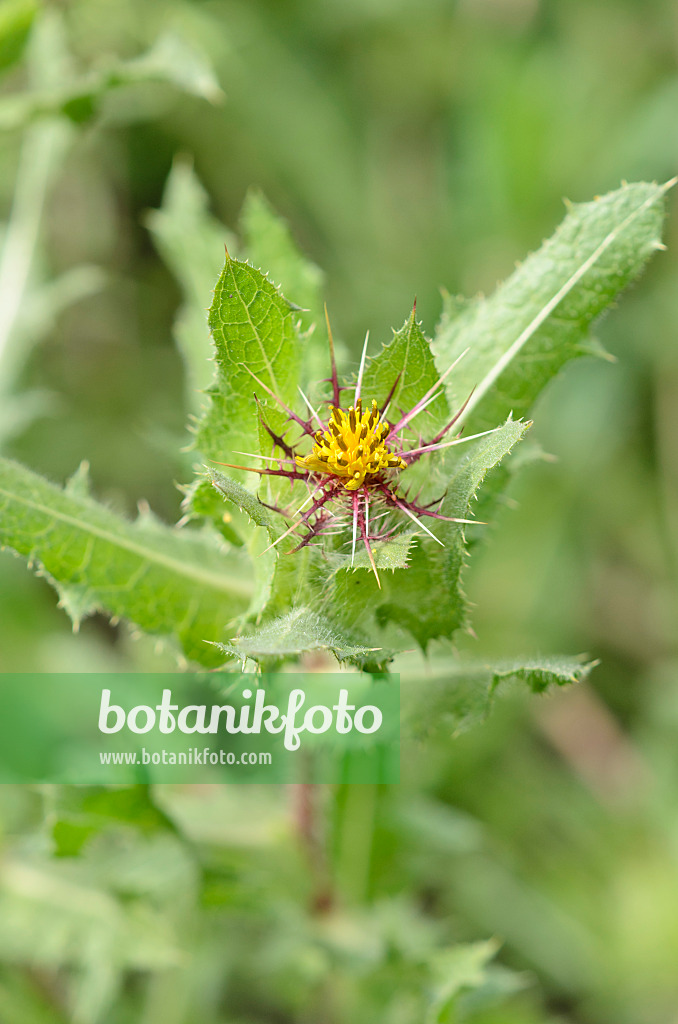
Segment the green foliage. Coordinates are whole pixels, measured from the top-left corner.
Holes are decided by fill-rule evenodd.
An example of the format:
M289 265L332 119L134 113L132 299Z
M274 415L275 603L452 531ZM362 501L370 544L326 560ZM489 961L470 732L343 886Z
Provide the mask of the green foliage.
M539 326L469 415L465 432L523 417L536 426L482 482L473 516L491 525L465 528L465 584L478 640L456 635L464 657L433 641L428 657L397 655L408 716L419 712L419 740L407 745L403 786L338 788L312 795L267 786L74 791L5 786L0 795L0 1018L4 1024L234 1024L331 1020L335 1024L419 1024L435 1016L477 1024L638 1024L662 1024L676 1016L676 841L676 606L670 568L676 561L676 254L671 251L600 329L617 366L586 358L549 388L534 412L529 404L555 371L561 350L602 351L590 331L555 315ZM59 480L87 455L99 494L116 507L145 495L169 523L178 515L173 480L189 480L191 456L180 457L184 412L199 413L214 369L205 313L223 258L223 245L280 284L306 334L299 381L314 404L327 395L323 310L288 271L290 235L256 192L239 248L216 216L232 218L253 181L289 216L296 236L327 272L328 301L343 378L351 378L367 326L375 352L416 296L426 335L432 333L440 285L488 300L447 300L434 356L441 373L470 340L474 345L448 380L450 413L478 386L568 279L546 265L490 295L497 281L556 224L562 194L584 198L626 179L664 180L676 169L675 5L669 0L629 3L348 3L344 0L220 4L4 0L0 5L1 123L6 124L0 168L2 263L0 270L0 436L5 452ZM185 511L215 528L202 538L218 570L224 539L239 548L240 579L271 582L220 635L250 634L304 606L327 622L336 581L372 586L363 551L348 574L346 549L261 554L271 537L210 483L199 464ZM156 668L155 645L92 620L73 639L46 586L5 553L0 590L4 668ZM505 653L587 649L604 657L591 683L540 701L520 693L551 678L554 690L579 675L520 658L492 690ZM157 202L175 153L190 153L210 201L186 163L176 162L163 199L164 257L183 292L174 332L187 369L185 391L168 337L175 296L139 228L140 211ZM402 609L413 555L429 549L432 571L446 554L429 538L404 534L375 552L384 589L393 582ZM227 97L220 108L180 86L184 53L207 53ZM436 497L474 443L407 471ZM374 591L358 615L369 645L415 646L397 622L373 627ZM165 71L128 66L168 29L185 45L165 48ZM559 310L588 320L598 300L586 289ZM263 500L277 503L267 481L236 477ZM619 216L619 193L602 202L601 217ZM652 234L638 233L630 257L639 261ZM560 461L527 463L540 444ZM495 304L519 280L506 317ZM318 649L302 657L323 666L333 657ZM524 964L528 975L510 974L501 964ZM480 719L485 727L449 739ZM570 260L570 275L593 250Z
M379 587L364 550L351 557L338 545L293 552L299 541L273 506L288 502L285 479L265 476L257 497L240 483L211 469L187 489L187 518L207 520L221 533L221 550L211 534L171 530L146 517L137 525L123 523L74 487L64 493L9 462L4 466L6 503L2 524L4 543L41 564L60 589L61 601L76 620L96 607L126 617L150 633L175 635L187 656L203 664L217 663L219 652L270 667L313 650L330 650L338 659L381 666L413 637L422 649L471 625L462 579L469 549L466 524L433 519L431 534L420 524L375 545L375 564L383 570ZM515 409L527 410L545 382L569 359L582 351L590 322L639 269L658 241L663 188L638 184L571 211L560 229L492 298L465 308L439 333L435 347L439 358L454 359L469 350L448 381L449 408L443 393L420 418L429 430L436 431L477 384L465 413L475 426L490 426L489 433L423 458L406 473L406 480L431 500L442 495L441 515L470 521L488 472L493 480L482 501L483 514L492 517L508 475L497 470L530 425L511 417L499 428L493 416ZM299 311L256 267L227 255L208 316L217 369L208 407L196 427L196 444L208 459L239 461L275 450L262 421L281 434L291 427L277 400L294 409L306 351L320 347L312 336L301 337ZM188 167L176 165L172 173L162 211L149 218L150 227L182 283L186 301L178 333L191 379L200 378L199 292L212 264L220 228L209 217L204 196ZM392 409L412 408L438 380L431 350L413 311L403 327L364 368L363 396L383 402L397 380ZM260 196L252 194L243 215L248 252L273 259L278 274L318 315L318 273L297 253L288 232ZM237 619L243 634L224 644L225 632ZM210 493L209 484L234 508L229 514ZM478 526L473 537L477 546L486 527ZM291 500L305 492L295 484ZM224 552L223 539L236 545Z
M108 82L116 86L148 81L168 82L183 92L216 104L222 103L224 95L205 53L175 31L167 31L161 35L147 52L133 60L116 65L108 70Z
M567 361L593 350L587 331L591 323L640 272L648 259L660 246L665 197L669 185L637 184L625 186L590 203L573 205L555 235L521 264L512 276L489 298L460 304L449 302L433 343L440 367L470 350L446 385L451 406L456 409L475 390L462 420L474 430L488 429L511 413L525 416L542 389Z
M430 344L416 319L416 310L414 307L409 318L388 344L383 347L381 352L367 363L363 380L363 393L371 399L376 399L380 407L384 404L396 380L398 384L391 400L390 413L391 420L398 419L396 409L409 410L422 398L436 382L439 376L431 352ZM442 390L415 422L418 427L434 431L442 426L450 417L445 395Z
M212 486L226 499L246 514L251 522L266 529L271 540L275 540L281 533L280 517L275 515L272 511L257 498L235 481L221 473L209 471L208 475Z
M0 444L9 441L39 417L51 414L58 401L43 388L25 392L21 385L23 372L36 345L51 331L60 316L81 301L99 293L109 281L101 268L87 261L72 265L53 278L47 280L42 223L49 199L78 137L77 126L105 113L112 94L124 87L132 92L150 85L171 82L176 88L203 99L216 100L220 92L206 57L177 36L165 35L145 56L132 60L98 61L96 69L77 73L64 17L54 6L40 6L27 0L6 0L0 7L0 71L26 52L29 88L21 92L6 91L0 98L0 130L12 131L24 127L12 206L6 229L0 235ZM196 387L206 385L210 378L203 312L199 343L193 318L192 327L177 325L177 334L200 349L200 358L193 358L187 383L192 397ZM170 183L173 223L184 213L184 225L196 222L195 202L189 213L189 190L200 189L194 179L187 183L185 178ZM208 280L217 275L223 251L223 231ZM193 269L198 263L195 246L189 250ZM133 116L140 121L148 115L142 106ZM168 259L173 238L165 238ZM206 299L202 293L199 300L204 311Z
M169 32L159 38L155 44L147 53L128 61L112 60L83 75L61 75L50 89L42 87L0 98L0 131L9 131L24 127L44 117L61 115L75 124L87 123L103 113L111 93L124 87L156 83L169 84L180 90L211 102L220 102L222 92L204 55L175 33ZM51 13L43 16L48 32L62 33L57 14Z
M240 225L245 252L252 265L265 271L279 286L282 292L299 308L300 320L306 330L322 318L322 296L323 274L317 266L301 254L294 243L288 226L275 212L260 191L250 190L245 198Z
M414 540L418 535L416 530L404 530L392 538L384 541L376 541L371 546L375 564L378 570L394 570L408 567ZM366 551L363 546L363 550L357 550L354 557L347 554L331 553L328 557L331 566L338 572L353 569L366 569L371 571L371 565Z
M439 554L434 541L424 537L415 547L406 574L390 581L389 592L384 601L379 603L376 611L377 621L383 625L392 622L398 623L412 634L424 650L432 639L451 637L455 631L469 625L468 607L462 585L462 576L466 555L465 527L461 524L433 521L432 528L444 548ZM499 430L476 441L445 482L446 496L441 506L442 514L468 520L474 513L473 503L486 474L497 467L523 436L529 425L509 419Z
M487 718L497 695L502 695L518 682L527 687L532 693L541 694L554 687L559 687L583 681L589 674L596 663L587 663L581 658L544 658L523 662L486 664L466 660L452 665L437 666L434 662L426 679L413 686L402 688L403 718L406 733L419 740L429 739L436 735L455 736Z
M40 863L13 856L5 866L0 892L0 956L5 963L30 962L35 971L69 970L64 994L75 1019L92 1024L105 1020L128 971L165 972L177 967L181 954L181 929L185 915L187 898L194 884L194 868L179 842L163 833L140 838L132 845L124 840L134 833L128 829L106 846L90 844L81 856L87 870L74 877L69 857ZM65 1020L46 1001L41 1014L20 1016L22 1001L19 991L11 994L0 987L0 1007L17 1007L16 1015L5 1020Z
M185 365L190 406L197 412L203 403L200 392L208 387L213 377L212 351L207 328L206 306L210 288L218 275L225 245L234 246L231 237L209 212L208 196L186 160L176 159L167 181L161 209L148 212L146 223L163 258L180 285L184 299L174 323L174 336Z
M284 401L296 403L296 389L299 378L302 350L295 312L271 282L258 270L247 264L227 257L224 268L217 282L208 320L214 342L217 371L216 381L209 390L210 406L197 428L197 445L210 458L223 460L225 454L235 451L257 452L259 434L254 393L262 391L252 374ZM265 390L260 396L263 406L267 405Z
M246 608L253 589L237 553L220 551L208 538L192 531L171 529L146 512L131 524L88 497L82 472L63 490L14 462L2 458L0 462L0 542L22 555L58 588L61 603L76 624L86 615L100 608L115 616L123 616L150 634L175 638L189 659L205 665L216 662L208 642L222 637L226 624Z
M469 1012L487 1002L492 1003L497 999L520 990L527 982L519 975L492 966L490 962L496 954L498 946L494 940L456 946L438 953L433 960L431 966L435 981L435 993L425 1020L425 1024L456 1024L469 1019Z
M331 623L311 610L301 607L283 617L272 620L252 633L237 637L229 644L218 644L219 648L225 653L238 656L245 662L248 658L263 665L275 664L282 659L296 659L306 652L328 650L341 662L348 661L370 670L374 665L381 669L390 657L390 653L356 642L355 638L337 630Z
M0 9L0 73L12 66L21 56L38 8L37 0L5 0Z

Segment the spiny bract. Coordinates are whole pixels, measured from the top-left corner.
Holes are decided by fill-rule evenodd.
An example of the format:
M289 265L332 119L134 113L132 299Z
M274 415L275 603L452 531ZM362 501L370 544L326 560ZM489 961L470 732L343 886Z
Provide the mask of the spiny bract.
M351 565L354 561L358 537L364 545L377 582L381 586L371 545L393 536L402 524L398 512L408 517L437 542L441 543L420 519L424 517L459 523L478 522L443 515L437 510L446 494L424 506L399 491L399 474L426 454L471 440L481 434L442 441L466 409L467 401L430 442L410 447L404 432L412 420L435 400L445 379L458 363L458 358L414 406L393 424L385 418L400 379L398 375L382 408L373 398L369 411L364 411L361 393L368 338L364 346L352 404L345 411L341 406L341 392L349 388L339 385L331 329L327 321L330 350L332 397L328 402L329 416L324 422L301 391L311 417L303 420L249 369L256 383L274 399L303 433L293 444L274 431L262 416L261 421L274 445L283 452L282 456L265 456L241 453L273 463L273 467L261 468L223 464L237 469L304 482L308 491L307 499L297 511L268 506L294 522L270 547L301 528L307 530L294 552L319 538L342 532L348 525L352 535ZM312 452L302 456L296 449L306 436L313 440Z

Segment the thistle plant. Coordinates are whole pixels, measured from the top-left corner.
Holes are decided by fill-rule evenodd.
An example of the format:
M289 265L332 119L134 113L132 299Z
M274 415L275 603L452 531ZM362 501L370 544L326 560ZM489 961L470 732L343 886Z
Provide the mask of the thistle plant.
M295 553L307 545L327 537L344 535L348 525L351 538L351 568L355 565L356 544L359 538L365 549L377 586L381 585L371 544L386 541L394 537L406 523L399 522L405 515L438 544L443 544L420 519L424 517L461 524L473 524L476 520L444 515L437 510L446 494L423 505L401 488L400 473L425 456L489 434L492 430L444 441L467 407L471 396L433 438L425 443L420 435L414 440L406 436L410 425L438 396L444 382L465 353L458 357L417 402L393 423L386 420L401 374L396 377L382 406L373 398L370 409L363 410L362 386L369 336L365 339L357 380L353 386L340 387L331 326L325 309L330 353L332 397L324 403L329 407L329 414L324 421L301 389L300 394L310 414L310 418L302 419L251 371L254 380L282 409L301 432L301 437L291 442L274 431L262 416L261 423L271 440L273 449L280 449L282 456L267 456L254 453L238 453L273 463L272 467L256 468L224 463L228 468L288 479L292 485L301 479L309 494L299 509L270 507L286 518L295 518L291 526L268 546L267 551L292 534L304 529L303 537L290 553ZM353 391L352 404L345 411L341 407L341 391ZM312 440L312 451L304 457L298 453L304 438ZM415 323L416 303L409 326Z
M516 465L511 454L528 429L534 401L569 359L601 353L589 327L659 247L666 185L632 184L593 202L570 207L562 225L491 297L467 301L445 295L441 320L429 339L413 307L403 326L379 347L366 342L354 363L323 315L322 274L297 251L285 226L257 194L247 198L239 244L227 235L229 251L214 290L206 331L204 311L226 233L207 213L206 201L190 170L180 165L173 170L164 207L148 220L154 238L184 287L186 299L175 332L187 368L187 402L192 408L194 480L184 486L183 516L176 527L164 525L144 508L135 524L124 520L91 498L84 464L62 491L15 462L0 460L0 541L23 555L52 581L75 624L96 608L129 620L139 629L171 641L190 663L258 670L328 654L357 669L406 671L398 653L419 647L443 682L446 704L455 721L487 706L500 681L517 675L535 690L581 677L587 669L572 657L493 665L450 662L449 653L457 636L472 629L464 582L473 550L489 536ZM466 685L481 697L474 703L457 699ZM209 356L216 363L212 383L204 387Z

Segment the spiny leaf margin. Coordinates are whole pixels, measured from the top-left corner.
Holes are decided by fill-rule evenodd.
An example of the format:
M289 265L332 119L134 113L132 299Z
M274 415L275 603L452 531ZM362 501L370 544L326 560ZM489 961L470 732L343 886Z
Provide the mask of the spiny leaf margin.
M123 616L149 634L175 637L188 659L210 667L218 663L213 650L206 641L221 639L229 623L245 610L252 595L251 567L243 554L225 550L201 532L169 528L147 512L132 524L85 495L82 472L69 489L61 489L32 471L6 458L0 458L0 543L23 556L58 588L63 606L77 619L101 609L113 616Z
M213 300L208 315L208 322L215 348L216 378L208 393L211 403L196 427L196 447L207 457L221 461L235 451L257 452L259 444L258 421L254 396L256 392L264 407L272 401L253 378L252 373L281 399L289 404L297 402L297 388L303 351L298 329L298 316L291 305L265 275L248 263L234 259L227 254L225 264L215 287Z
M262 668L268 668L290 658L295 658L305 653L324 650L330 651L340 662L348 662L368 671L376 667L379 672L392 656L392 652L369 646L359 638L337 626L325 617L310 609L299 607L285 615L270 621L251 632L235 638L229 643L217 643L217 647L226 654L240 658L244 662L249 658L259 663Z
M458 304L454 311L451 302L433 340L438 367L444 369L466 349L470 349L446 386L451 407L456 408L476 389L460 421L470 425L471 432L493 427L511 412L518 416L527 415L542 389L568 360L593 351L587 333L592 322L641 271L651 255L662 247L661 236L666 192L675 182L663 185L640 183L627 185L591 202L573 205L553 236L534 253L488 298Z
M512 684L523 683L532 693L543 694L552 689L584 681L599 662L580 657L547 657L501 662L461 661L438 668L433 664L428 674L408 684L406 674L401 672L401 686L403 725L403 734L418 740L429 738L435 734L458 735L486 719L492 710L496 697L508 692Z

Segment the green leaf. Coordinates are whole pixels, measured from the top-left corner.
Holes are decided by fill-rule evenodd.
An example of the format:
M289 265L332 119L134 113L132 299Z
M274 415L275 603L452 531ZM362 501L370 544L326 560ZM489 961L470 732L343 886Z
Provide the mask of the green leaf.
M278 290L262 273L246 263L228 257L216 285L208 319L216 351L217 379L210 390L211 404L197 429L197 445L206 456L220 460L234 451L257 452L259 444L258 421L254 392L266 406L273 402L252 377L252 372L281 399L290 405L297 402L297 388L302 352L296 324L297 316Z
M275 563L269 600L265 610L266 619L282 616L292 609L300 607L312 607L318 609L325 605L323 589L331 571L320 547L310 544L296 552L279 553ZM288 544L287 539L276 547L275 551Z
M335 598L348 622L358 621L373 611L380 628L394 623L409 632L425 651L431 640L451 637L455 631L468 626L468 606L462 587L461 577L465 562L465 529L463 525L427 519L425 524L444 545L444 549L421 531L421 538L411 549L408 568L383 577L380 592L374 579L360 573L360 578L348 573L338 573ZM474 498L487 473L498 465L524 434L529 424L510 420L498 430L469 444L465 454L449 479L447 495L441 507L442 514L467 519L472 517Z
M235 638L228 644L217 644L220 650L243 660L249 658L265 664L295 657L311 651L330 650L338 660L350 662L364 667L368 665L381 664L390 657L390 652L385 652L378 648L365 646L354 637L333 626L330 622L313 611L302 607L267 623L252 633Z
M39 280L41 220L47 196L61 167L70 142L70 130L62 123L49 121L32 127L23 138L10 218L0 249L0 396L3 406L4 436L12 432L12 423L7 416L6 405L13 391L18 389L24 367L41 335L53 328L55 315L69 303L88 291L87 284L96 284L89 275L89 282L82 280L82 268L68 272L65 289L54 282L40 288ZM30 411L22 411L19 405L15 410L24 423L29 419ZM37 410L40 404L27 400ZM14 396L15 403L20 402L20 396Z
M206 302L222 265L225 244L233 245L229 232L209 213L209 200L189 161L180 158L175 161L166 183L161 209L149 211L146 217L146 224L160 253L180 285L184 300L175 320L174 331L176 342L184 361L187 375L187 393L192 410L196 413L205 402L200 392L210 386L213 376L212 349L207 322Z
M499 945L495 939L482 942L457 945L451 949L440 952L435 956L431 965L436 981L435 992L426 1017L426 1024L456 1024L460 1019L456 1011L459 995L482 987L487 978L487 969L489 962L496 954Z
M38 10L37 0L5 0L0 7L0 72L3 72L14 64L21 56L35 16Z
M416 531L405 531L386 541L370 543L375 564L378 570L393 570L407 567L413 543L417 535ZM354 559L350 554L329 553L327 557L330 564L335 571L356 571L362 569L372 572L371 564L365 546L361 545L356 550Z
M63 72L49 88L41 82L35 89L0 97L0 130L11 130L24 127L29 123L46 115L62 115L77 124L89 121L98 114L108 94L121 87L150 82L167 83L182 91L213 103L221 102L223 94L206 55L198 48L175 32L169 31L160 37L150 50L138 57L127 61L116 59L100 62L97 68L78 76ZM39 36L49 34L46 40L41 42L41 50L45 53L45 42L50 43L56 32L63 37L63 22L50 10L35 21ZM125 108L116 110L117 118L124 120L126 116L134 119L138 116L133 104L127 104Z
M114 74L124 83L136 81L165 81L174 85L179 89L216 105L223 101L224 95L206 53L177 32L170 29L159 37L148 52L138 58L121 64Z
M90 838L116 826L129 826L139 833L147 835L159 831L177 831L172 822L153 802L151 788L147 785L136 785L117 788L82 786L56 787L52 812L55 818L51 831L56 857L68 857L80 855Z
M462 454L449 479L446 496L440 508L442 515L467 519L473 512L471 503L475 498L488 473L499 465L530 428L531 422L516 421L510 417L502 426L458 449ZM454 523L434 523L436 533L448 549L452 542L463 540L464 526ZM448 555L448 562L455 560Z
M5 858L0 886L0 958L6 964L31 964L35 970L69 975L62 1006L49 1021L76 1020L93 1024L111 1019L130 973L177 971L187 954L186 907L195 887L195 866L177 838L167 833L156 833L130 842L100 841L86 849L77 864L24 851ZM12 1019L30 1022L41 1018L20 1016Z
M185 514L178 525L183 526L194 520L209 520L211 524L229 544L233 544L239 547L245 543L249 528L249 520L244 516L233 514L233 510L224 507L223 497L213 486L209 478L197 476L191 484L179 486L185 496L182 502L182 509Z
M362 393L365 405L376 399L380 407L384 404L398 376L400 378L390 404L390 420L398 420L398 410L407 411L415 405L437 381L439 377L429 343L416 319L416 307L410 315L401 329L394 333L392 340L374 357L367 362L363 378ZM449 410L443 389L422 415L413 422L418 426L422 419L428 428L434 432L450 419Z
M324 279L322 271L302 254L295 244L287 224L273 209L259 190L251 189L247 194L241 216L241 232L249 263L267 272L285 294L299 307L299 317L304 328L308 328L322 317L322 290Z
M204 665L216 665L215 651L205 641L220 639L231 621L245 610L253 592L250 564L242 554L220 550L210 539L193 531L168 528L146 513L134 523L127 522L84 494L81 475L76 486L64 491L22 466L7 459L0 459L0 543L23 555L54 583L60 594L62 604L77 623L82 616L102 608L114 616L124 616L148 633L176 637L187 657Z
M247 516L250 522L262 527L264 531L251 531L247 546L252 563L256 585L254 594L245 616L250 619L259 618L270 601L276 574L276 563L280 553L271 548L271 542L277 540L283 532L282 526L284 520L238 483L223 474L208 471L209 478L213 486L222 498L234 505ZM283 544L291 548L296 542L291 539L283 540Z
M214 488L226 499L246 514L251 522L266 529L271 539L275 539L280 535L282 519L252 494L235 481L223 474L208 469L208 476Z
M591 323L640 272L648 258L659 248L667 186L640 183L626 186L592 202L573 206L553 237L527 259L491 297L461 305L456 316L449 310L433 341L438 365L443 370L468 347L468 352L450 378L447 390L451 408L457 409L476 388L461 421L469 424L472 432L493 427L511 412L518 417L527 413L545 384L571 359L589 351L588 332Z
M496 696L505 693L514 683L524 684L532 693L540 694L552 687L579 682L587 677L598 662L588 662L580 658L543 658L494 664L481 662L451 663L448 658L438 669L434 662L425 678L419 674L410 681L401 673L401 684L404 733L422 740L433 735L455 736L487 718L492 709Z

